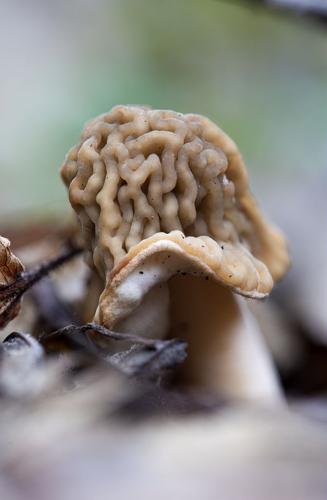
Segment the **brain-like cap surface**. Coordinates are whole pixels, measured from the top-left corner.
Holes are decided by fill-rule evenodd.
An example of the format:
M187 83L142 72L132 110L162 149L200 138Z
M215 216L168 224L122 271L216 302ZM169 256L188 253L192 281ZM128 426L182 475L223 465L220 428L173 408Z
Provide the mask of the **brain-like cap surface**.
M247 173L240 154L235 144L226 134L207 118L194 114L183 114L172 111L151 109L139 106L116 106L111 111L96 118L86 124L79 143L70 150L61 169L62 178L69 190L70 201L79 218L85 247L88 251L89 262L96 267L101 275L105 276L124 261L132 249L145 240L157 234L179 231L192 243L197 236L208 242L208 237L225 250L225 263L230 266L237 260L243 268L259 278L253 287L265 293L270 291L272 280L280 278L288 267L288 255L284 240L280 233L265 220L248 189ZM238 292L248 292L239 283L236 287ZM263 266L269 275L270 279L262 272ZM224 284L229 285L228 274Z

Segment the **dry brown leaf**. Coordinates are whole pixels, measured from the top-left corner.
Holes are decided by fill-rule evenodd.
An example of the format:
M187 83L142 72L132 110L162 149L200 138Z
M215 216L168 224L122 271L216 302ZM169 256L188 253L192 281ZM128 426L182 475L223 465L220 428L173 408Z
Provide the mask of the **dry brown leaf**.
M8 285L14 282L18 275L20 273L24 270L24 266L16 256L12 252L10 248L10 241L4 237L0 236L0 288L4 286ZM18 314L20 307L20 301L18 300L14 307L7 308L9 302L5 299L0 302L0 328L4 327L4 326ZM7 310L9 314L3 314Z

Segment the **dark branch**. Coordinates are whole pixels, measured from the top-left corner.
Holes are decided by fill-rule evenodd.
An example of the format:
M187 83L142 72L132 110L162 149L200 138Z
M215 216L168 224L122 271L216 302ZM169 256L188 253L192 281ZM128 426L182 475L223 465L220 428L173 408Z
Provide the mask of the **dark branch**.
M42 341L47 340L60 335L68 336L77 334L93 332L109 339L117 341L124 341L148 347L155 347L160 345L163 341L154 339L145 338L134 334L126 333L121 333L114 331L108 329L101 325L94 323L88 323L83 325L68 325L53 332L42 335L41 339Z
M18 275L15 281L7 285L0 285L0 326L6 324L9 318L13 317L13 311L17 306L22 295L45 276L46 276L52 271L56 269L64 263L79 254L83 250L74 247L66 250L61 254L53 259L39 266L34 269L23 272Z
M184 361L187 355L186 353L187 343L178 339L161 340L145 338L134 334L116 332L94 323L90 323L83 325L69 325L54 332L43 334L39 339L42 345L47 349L51 348L51 343L64 339L70 342L73 336L76 342L75 347L96 358L108 363L127 375L132 375L149 378L158 377L165 371L172 369ZM103 349L87 335L91 332L102 337L115 341L124 341L132 344L131 348L127 350L113 354L107 349ZM63 345L59 343L59 351Z
M298 15L324 23L327 23L327 4L326 0L242 0L235 0L236 3L242 3L251 6L258 6L267 8L292 15Z

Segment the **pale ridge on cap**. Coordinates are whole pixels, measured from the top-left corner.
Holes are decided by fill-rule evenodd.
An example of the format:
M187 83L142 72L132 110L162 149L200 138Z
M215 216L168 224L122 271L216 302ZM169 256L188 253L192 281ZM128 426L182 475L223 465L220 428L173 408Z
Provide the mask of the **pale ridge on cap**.
M108 280L109 273L130 260L134 254L153 242L153 237L174 239L184 251L198 251L201 259L210 262L216 258L215 270L217 279L237 292L249 296L263 296L270 292L274 281L284 274L289 264L287 248L282 234L265 220L248 188L247 173L240 154L234 142L210 120L199 115L178 113L173 111L152 109L138 106L116 106L110 111L90 121L85 127L79 143L69 152L61 169L63 179L69 190L70 201L80 220L84 244L88 252L88 261ZM204 247L191 244L193 239L203 237ZM187 236L183 247L180 234ZM210 245L210 238L215 245Z

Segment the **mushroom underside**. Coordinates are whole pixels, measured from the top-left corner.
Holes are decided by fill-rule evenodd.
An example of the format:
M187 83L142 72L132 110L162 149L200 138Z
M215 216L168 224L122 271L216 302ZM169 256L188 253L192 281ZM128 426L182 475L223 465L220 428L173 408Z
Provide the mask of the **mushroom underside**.
M217 277L212 268L204 261L179 250L168 244L161 242L156 251L151 252L147 249L135 254L128 262L112 274L101 296L95 319L109 328L120 332L131 332L154 338L180 338L188 341L188 357L177 373L177 381L182 384L200 386L220 393L223 397L266 402L281 400L281 394L274 369L256 323L249 311L245 299L237 295Z

